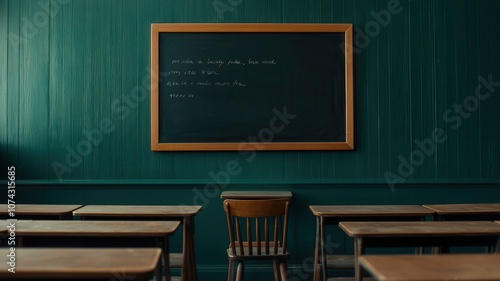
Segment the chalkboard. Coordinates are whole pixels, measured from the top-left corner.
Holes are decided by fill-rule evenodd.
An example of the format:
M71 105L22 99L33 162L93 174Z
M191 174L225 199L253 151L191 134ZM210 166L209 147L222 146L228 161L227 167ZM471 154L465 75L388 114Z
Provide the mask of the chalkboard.
M152 151L179 150L353 150L353 134L352 26L347 24L152 24Z

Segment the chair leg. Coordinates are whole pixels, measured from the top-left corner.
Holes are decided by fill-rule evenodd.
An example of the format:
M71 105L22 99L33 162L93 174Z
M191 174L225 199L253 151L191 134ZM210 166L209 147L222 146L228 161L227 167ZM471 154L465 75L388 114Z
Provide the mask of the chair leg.
M234 279L234 261L230 259L229 258L228 274L228 281L233 281Z
M273 260L274 276L275 277L274 280L277 281L281 281L280 275L279 272L279 264L277 259L275 259Z
M286 260L282 260L280 263L280 267L281 279L283 281L287 281L289 280L287 264Z
M236 280L237 281L243 281L244 267L244 263L241 261L239 261L237 269Z

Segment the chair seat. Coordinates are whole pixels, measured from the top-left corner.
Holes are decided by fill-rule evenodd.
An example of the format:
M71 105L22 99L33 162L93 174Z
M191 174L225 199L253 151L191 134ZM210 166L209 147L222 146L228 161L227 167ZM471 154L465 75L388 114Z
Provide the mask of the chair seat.
M247 251L246 253L247 248L245 248L245 255L241 255L239 248L236 248L236 255L233 255L231 247L227 249L227 253L228 257L232 260L253 260L266 259L279 258L288 259L290 253L286 252L284 254L281 247L278 248L278 254L274 254L274 248L270 247L269 251L269 255L265 253L264 249L261 249L261 254L257 256L257 247L252 247L253 254L252 255L248 255Z
M169 258L170 256L170 267L173 268L182 268L183 260L183 254L181 253L170 253Z

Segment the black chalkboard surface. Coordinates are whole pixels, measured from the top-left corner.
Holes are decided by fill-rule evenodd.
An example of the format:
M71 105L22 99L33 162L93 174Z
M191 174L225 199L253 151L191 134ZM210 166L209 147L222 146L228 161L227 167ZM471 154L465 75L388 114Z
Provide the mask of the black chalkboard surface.
M350 25L227 24L209 25L185 24L153 24L152 29L152 82L152 150L306 150L353 149L352 114L352 54L350 44L352 30Z

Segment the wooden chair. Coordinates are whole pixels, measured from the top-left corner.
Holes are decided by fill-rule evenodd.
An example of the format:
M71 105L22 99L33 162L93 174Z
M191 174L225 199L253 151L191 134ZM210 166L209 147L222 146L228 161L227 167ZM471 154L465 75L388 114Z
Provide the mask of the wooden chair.
M290 202L290 198L286 199L254 200L226 199L223 203L227 216L230 243L227 252L229 260L228 281L233 280L234 274L234 262L238 261L237 270L237 281L243 280L244 266L244 261L251 260L273 260L275 281L288 280L288 270L286 261L289 256L287 249L287 237L288 217Z

